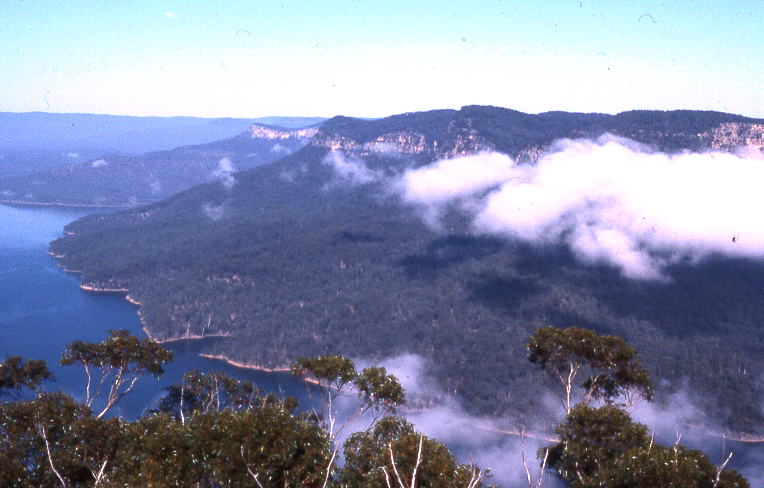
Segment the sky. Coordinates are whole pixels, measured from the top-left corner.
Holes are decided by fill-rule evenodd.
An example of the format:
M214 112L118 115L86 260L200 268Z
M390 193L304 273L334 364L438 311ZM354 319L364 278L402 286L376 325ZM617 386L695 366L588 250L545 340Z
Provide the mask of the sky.
M764 3L759 0L558 0L538 1L486 0L456 1L281 0L169 1L1 0L0 17L0 111L20 112L35 111L207 117L319 116L345 115L369 117L474 104L501 106L532 113L554 110L613 113L634 109L703 109L764 118Z

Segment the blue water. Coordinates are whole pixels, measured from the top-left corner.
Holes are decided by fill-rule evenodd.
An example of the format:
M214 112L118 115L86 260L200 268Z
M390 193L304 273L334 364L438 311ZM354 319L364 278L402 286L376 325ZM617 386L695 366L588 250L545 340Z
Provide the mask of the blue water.
M17 207L0 204L0 360L10 355L46 360L56 379L46 386L48 390L62 390L81 400L84 390L84 373L76 366L60 367L57 362L67 343L73 340L100 341L106 338L110 329L127 329L139 337L145 337L134 306L118 295L88 293L80 289L77 275L64 272L47 252L48 243L61 235L65 224L94 211L90 209L39 207ZM206 371L222 371L237 378L253 381L262 389L297 397L305 404L309 399L306 385L287 373L266 373L231 367L222 362L198 357L201 341L185 341L165 345L174 352L174 360L165 367L165 373L157 380L151 377L140 380L135 390L122 401L114 413L133 419L156 402L167 386L178 381L184 372L194 369Z

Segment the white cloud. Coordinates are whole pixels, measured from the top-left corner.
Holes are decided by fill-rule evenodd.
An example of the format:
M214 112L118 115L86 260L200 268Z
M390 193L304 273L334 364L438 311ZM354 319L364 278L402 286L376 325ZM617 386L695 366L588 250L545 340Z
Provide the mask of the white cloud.
M291 150L288 148L278 143L276 143L271 147L270 152L272 154L279 156L291 154Z
M176 19L178 18L177 14L174 13L170 11L165 11L164 14L165 17L169 19Z
M330 166L333 170L338 179L344 182L359 185L367 184L379 181L384 177L383 172L372 170L366 166L365 162L361 159L347 156L340 150L332 150L322 160L323 164Z
M67 158L76 159L80 157L79 153L73 152L68 152L64 154Z
M400 179L398 185L405 201L416 203L421 203L426 205L439 204L455 199L475 194L495 187L513 177L517 176L521 172L510 157L499 153L482 153L474 155L455 159L439 161L422 168L406 170Z
M527 486L522 461L522 443L519 436L508 432L517 432L519 424L517 420L474 416L466 412L459 403L437 387L437 383L427 372L429 364L425 358L412 354L403 354L398 356L387 358L376 363L398 378L406 392L407 402L411 410L403 412L403 416L415 426L416 430L445 444L454 452L462 463L475 462L481 469L490 469L492 476L489 481L508 487ZM536 455L537 449L553 444L546 437L550 434L540 434L538 424L547 423L549 412L545 411L538 414L538 419L530 420L526 419L527 435L524 441L525 455L529 469L534 477L538 475L539 465ZM543 486L550 488L560 486L549 472L545 474ZM370 365L371 361L359 360L355 362L359 370ZM428 408L418 409L417 400L426 400ZM559 412L559 404L549 400L551 408ZM356 427L367 427L360 423Z
M605 135L596 140L562 140L534 165L517 165L504 155L485 154L434 163L426 167L407 171L395 185L404 201L421 205L429 216L436 215L444 204L461 201L476 215L473 224L477 231L508 236L536 243L565 242L583 262L611 264L619 268L626 277L641 279L663 279L665 266L685 259L696 261L714 253L741 257L764 258L764 222L758 217L759 209L764 207L764 192L760 191L760 182L764 180L764 160L760 151L751 149L733 154L719 152L668 154L655 152L632 141Z
M98 159L94 161L93 161L91 165L91 167L95 168L108 166L109 162L103 159Z
M203 203L202 208L202 213L208 218L214 221L218 221L222 219L226 216L226 208L225 203L216 206L208 203Z
M236 170L232 162L229 158L224 157L219 160L217 168L213 171L212 176L220 181L226 190L230 190L235 184L236 180L233 174Z

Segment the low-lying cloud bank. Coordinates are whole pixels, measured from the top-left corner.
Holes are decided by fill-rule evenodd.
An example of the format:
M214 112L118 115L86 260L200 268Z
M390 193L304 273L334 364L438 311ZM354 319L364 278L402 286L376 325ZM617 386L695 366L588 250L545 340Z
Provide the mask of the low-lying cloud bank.
M436 162L424 167L408 170L388 182L388 188L405 202L419 207L426 222L437 230L440 216L447 207L456 205L473 215L472 226L476 232L500 235L540 244L565 242L584 263L607 263L618 267L625 277L637 279L665 279L665 267L680 262L695 262L713 254L753 258L764 258L764 221L759 216L764 200L761 184L764 179L764 157L757 148L749 148L735 154L716 152L667 154L654 151L636 142L605 134L596 140L560 140L534 165L519 165L508 156L494 152Z

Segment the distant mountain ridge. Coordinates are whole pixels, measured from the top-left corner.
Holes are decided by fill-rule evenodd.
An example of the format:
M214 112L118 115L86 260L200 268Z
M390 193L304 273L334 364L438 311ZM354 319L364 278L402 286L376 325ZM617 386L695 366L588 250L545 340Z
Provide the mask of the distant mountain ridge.
M259 123L290 128L298 128L317 124L326 119L310 117L215 118L180 117L150 117L92 114L31 112L26 113L0 112L0 147L3 151L40 150L69 151L86 150L125 155L137 155L152 151L169 150L180 146L202 144L228 138L243 132L252 124Z
M152 202L209 180L221 158L229 158L236 170L244 170L279 159L307 144L326 149L343 151L358 157L395 153L410 156L422 163L489 150L505 153L522 162L533 162L553 141L563 138L595 138L604 133L611 133L645 143L663 151L718 149L728 151L742 145L764 147L764 120L716 112L684 111L630 111L615 115L554 112L531 114L496 107L468 106L458 110L443 110L395 115L381 119L367 120L338 116L319 124L296 128L288 128L256 123L234 138L131 157L106 157L101 159L110 165L93 166L94 161L68 164L42 173L16 178L0 179L0 198L6 201L93 205L132 206ZM296 119L310 123L316 119Z
M330 119L322 125L313 143L329 148L368 154L375 144L391 144L400 152L415 154L424 153L431 158L445 158L469 154L479 150L495 150L522 160L534 160L552 141L562 138L594 138L606 132L639 141L663 151L718 149L729 150L742 145L764 147L764 120L717 112L680 110L674 111L627 111L616 115L555 112L528 114L512 110L482 106L467 106L458 111L448 110L398 115L375 121L363 121L341 117Z
M234 175L235 185L219 179L189 189L153 204L110 215L91 215L67 226L67 236L51 243L51 251L69 269L81 270L82 283L92 288L127 289L131 298L141 303L140 314L148 331L160 341L192 335L230 335L208 346L208 353L267 367L284 366L297 356L333 353L377 359L405 351L428 357L443 390L460 398L471 411L501 415L540 408L529 399L538 379L525 359L524 344L531 331L542 324L578 325L624 337L642 353L646 364L665 390L686 382L732 428L753 432L764 423L758 403L764 390L759 380L764 371L763 309L756 300L764 289L764 264L719 258L698 265L672 268L673 283L634 283L609 266L581 264L564 246L535 248L516 241L474 234L458 211L448 216L442 232L433 232L413 209L385 195L384 184L371 177L354 186L339 182L334 168L391 175L444 158L488 150L500 151L530 163L553 141L562 137L594 137L606 132L630 138L663 151L734 149L741 144L764 148L764 120L710 112L677 111L671 112L636 111L617 115L552 113L534 115L493 107L465 107L461 109L398 115L373 121L336 117L325 122L291 155ZM253 132L267 138L269 145L292 136L268 127L256 127ZM252 131L228 144L252 137Z
M178 147L170 150L147 153L139 156L106 155L90 160L70 163L52 168L42 172L13 178L0 179L0 201L93 206L134 206L160 200L180 191L216 178L222 164L226 165L225 172L244 170L274 161L301 148L315 132L316 128L301 128L291 129L251 123L246 130L231 138L204 144Z

